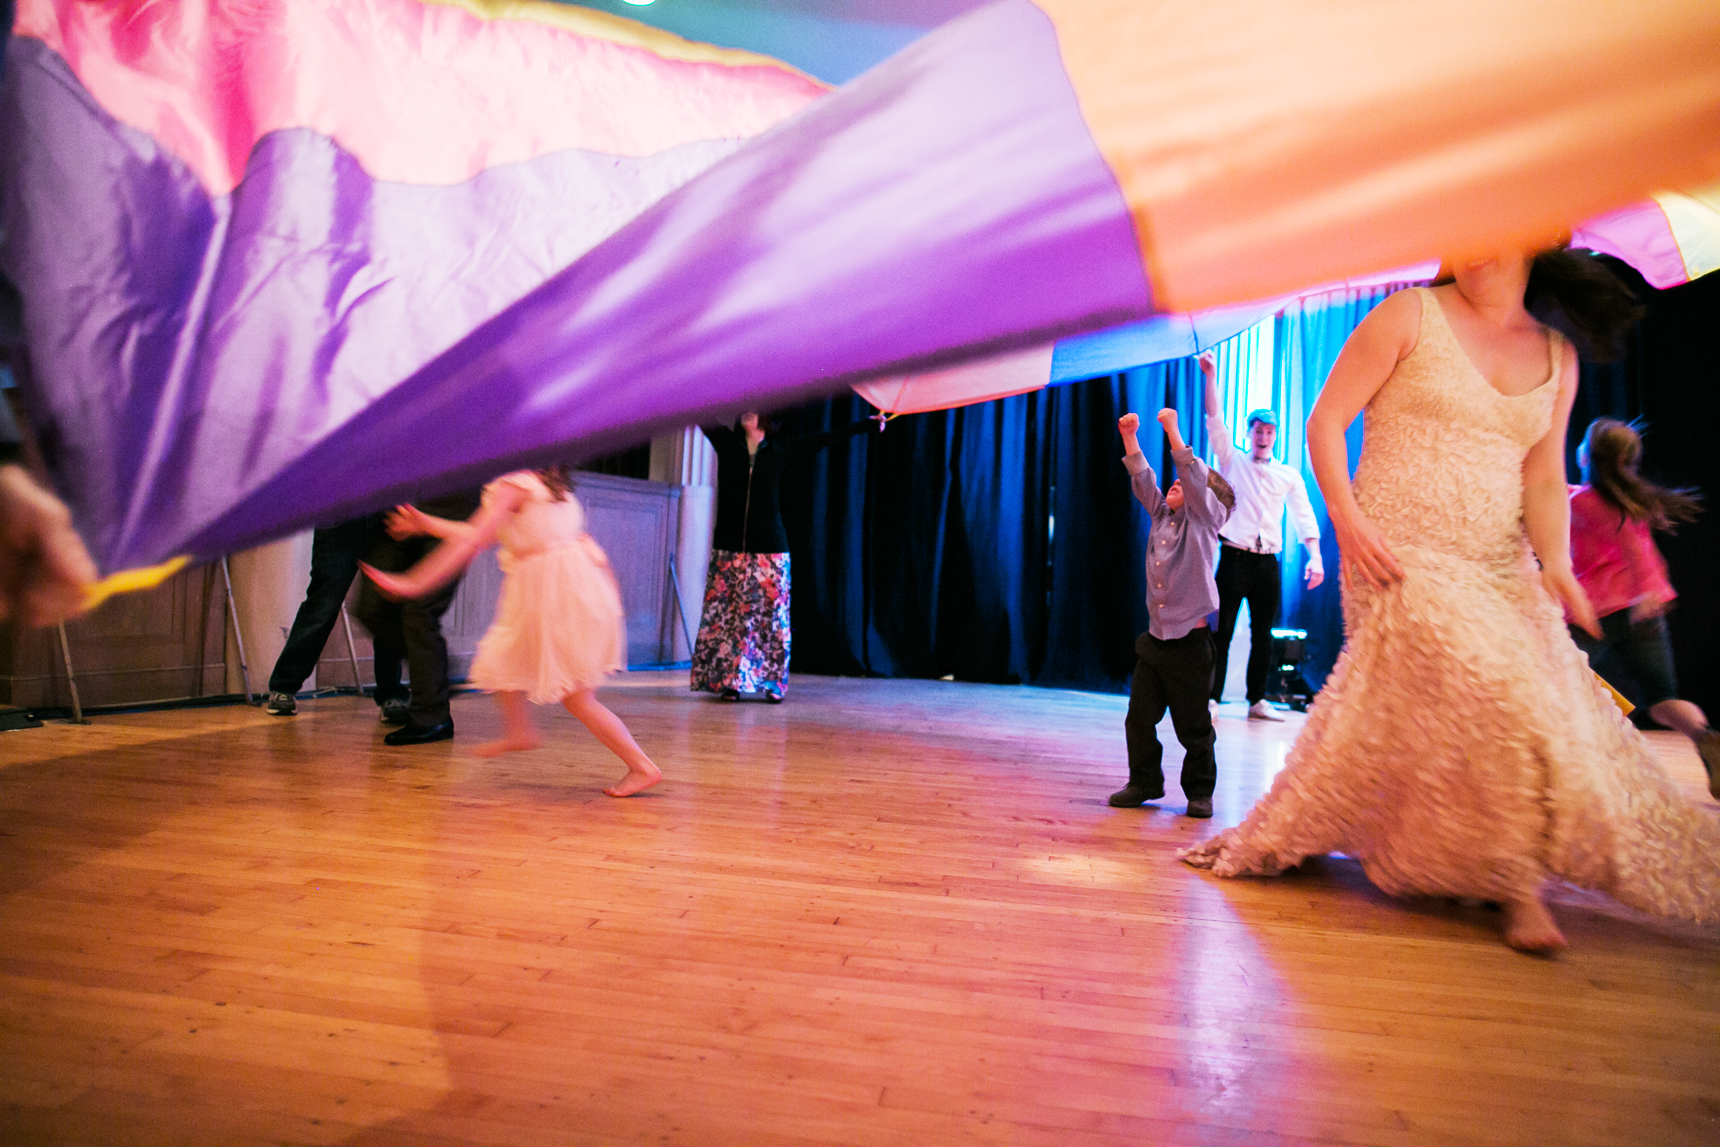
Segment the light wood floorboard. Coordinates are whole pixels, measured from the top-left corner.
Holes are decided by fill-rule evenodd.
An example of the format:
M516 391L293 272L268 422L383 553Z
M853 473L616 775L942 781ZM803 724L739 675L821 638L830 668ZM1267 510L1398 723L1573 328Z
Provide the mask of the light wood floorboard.
M1250 723L1233 704L1219 718L1217 818L1189 821L1179 794L1144 810L1110 810L1104 797L1124 780L1123 698L959 683L796 678L786 705L723 705L687 694L684 674L630 674L603 694L665 771L660 789L620 802L599 792L621 769L566 713L540 710L545 748L490 762L468 752L497 725L485 698L457 697L458 742L389 750L370 703L349 697L305 702L292 720L244 707L129 714L0 735L0 1144L749 1145L997 1144L1093 1147L1141 1144L1526 1145L1720 1144L1720 930L1657 921L1571 887L1554 890L1555 912L1573 947L1552 961L1510 953L1486 907L1389 899L1336 856L1278 880L1222 882L1177 863L1174 850L1239 820L1279 768L1301 721ZM1653 735L1668 773L1708 805L1700 762L1680 737Z

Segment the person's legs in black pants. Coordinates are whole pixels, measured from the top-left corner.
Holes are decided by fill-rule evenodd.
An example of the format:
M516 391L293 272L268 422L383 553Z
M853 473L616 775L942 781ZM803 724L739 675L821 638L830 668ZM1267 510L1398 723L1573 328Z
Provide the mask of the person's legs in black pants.
M357 605L357 616L372 638L376 685L373 698L380 708L394 702L407 702L409 695L401 680L401 666L406 654L402 622L402 603L385 598L367 578L362 584ZM416 547L408 545L414 539L396 540L379 531L372 539L364 561L383 572L402 572L410 567Z
M1215 651L1211 632L1202 626L1173 641L1159 642L1154 656L1159 659L1159 681L1168 706L1176 735L1185 752L1181 773L1181 787L1189 801L1210 800L1216 784L1215 731L1207 702L1206 684L1213 670Z
M1228 655L1240 606L1246 594L1246 572L1243 567L1243 559L1251 555L1232 546L1220 544L1220 558L1215 577L1220 602L1217 629L1214 635L1215 660L1209 696L1212 701L1222 701L1228 663Z
M1129 756L1130 777L1128 786L1111 797L1112 805L1129 807L1164 796L1163 749L1155 728L1168 707L1178 739L1185 751L1181 784L1190 802L1190 816L1211 816L1210 801L1217 777L1214 750L1216 736L1207 704L1208 686L1213 668L1215 652L1211 632L1203 626L1178 639L1162 641L1144 632L1136 642L1137 662L1131 682L1130 704L1125 723Z
M1246 679L1247 701L1251 706L1264 699L1271 658L1271 631L1276 621L1281 595L1280 566L1276 555L1246 554L1252 560L1247 592L1251 624L1251 647Z
M1136 642L1137 660L1131 680L1130 697L1125 723L1129 778L1127 786L1110 797L1109 803L1117 807L1131 807L1163 797L1162 746L1156 734L1156 725L1163 716L1167 705L1167 699L1149 644L1155 641L1149 633L1141 633Z
M1568 627L1573 641L1588 658L1591 670L1620 693L1630 698L1633 703L1640 703L1640 698L1622 652L1629 639L1630 631L1629 610L1622 610L1599 618L1603 636L1596 638L1572 623Z
M285 645L270 675L268 688L271 693L296 694L314 669L339 616L341 607L380 518L372 515L316 530L313 536L310 581L304 602L298 610Z
M367 581L360 599L360 614L373 635L378 659L378 703L409 697L409 708L405 724L386 738L388 744L413 744L452 737L447 646L439 625L461 581L458 577L427 597L401 602L389 602ZM437 539L419 536L396 540L384 532L372 543L370 564L386 572L400 572L410 568L438 544ZM479 505L479 491L467 491L416 503L423 512L455 521L469 518ZM398 675L394 676L386 693L380 662L385 653L405 657L410 675L410 693L400 689Z
M410 707L405 730L424 729L451 722L448 646L441 629L441 619L451 605L461 579L457 577L448 584L430 595L401 603L401 627L410 675Z

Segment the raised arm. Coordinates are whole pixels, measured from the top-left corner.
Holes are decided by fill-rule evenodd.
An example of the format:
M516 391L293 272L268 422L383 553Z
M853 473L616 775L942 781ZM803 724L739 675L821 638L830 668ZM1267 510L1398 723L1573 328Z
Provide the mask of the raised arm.
M1401 580L1404 574L1380 530L1360 512L1351 489L1345 431L1391 375L1398 362L1414 348L1422 320L1418 292L1403 290L1391 296L1374 309L1351 334L1332 369L1306 425L1309 459L1324 498L1340 550L1342 573L1380 589Z
M1222 473L1235 455L1231 430L1223 418L1223 405L1216 378L1216 355L1210 350L1201 354L1198 361L1204 377L1204 414L1207 426L1209 443L1215 460Z
M794 437L785 444L790 460L802 460L838 441L879 428L880 424L874 419L869 417L826 432Z
M732 426L718 424L714 425L701 425L700 430L715 449L721 451L733 440L737 432Z
M1523 464L1523 519L1526 534L1542 566L1543 582L1549 592L1566 606L1576 623L1598 638L1601 633L1594 609L1573 573L1570 545L1570 509L1564 462L1566 429L1576 394L1578 374L1577 354L1567 345L1561 359L1559 387L1549 431L1529 449Z
M524 490L510 483L501 483L469 522L462 524L469 528L458 535L448 537L408 571L399 574L380 571L360 562L361 569L387 596L399 598L422 597L445 585L463 570L475 556L495 541L502 527L523 504L527 496Z
M1163 495L1159 489L1157 476L1141 451L1138 441L1139 416L1130 412L1119 419L1118 427L1125 446L1124 464L1130 475L1133 494L1150 515L1156 511L1162 503Z
M1198 519L1217 529L1228 518L1228 513L1209 486L1209 470L1205 463L1199 460L1181 436L1176 410L1167 407L1160 411L1157 418L1166 436L1172 460L1176 466L1183 493L1183 506L1192 519Z

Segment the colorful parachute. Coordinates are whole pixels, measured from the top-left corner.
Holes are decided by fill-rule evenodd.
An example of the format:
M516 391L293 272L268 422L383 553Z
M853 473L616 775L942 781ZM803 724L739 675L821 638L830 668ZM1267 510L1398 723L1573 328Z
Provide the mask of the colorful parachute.
M1663 187L1700 186L1720 175L1720 7L1707 0L1458 0L1438 5L1358 0L1000 0L956 19L832 94L786 67L554 5L408 0L25 1L10 53L0 143L7 231L0 264L26 295L31 409L80 527L105 570L229 551L317 522L570 453L600 452L704 413L770 405L855 382L943 369L1170 312L1222 306L1549 233Z
M891 413L912 413L953 407L1033 391L1052 384L1088 378L1202 352L1256 324L1296 300L1359 288L1425 282L1437 274L1437 260L1383 273L1315 286L1275 299L1184 314L1168 314L1020 352L924 374L870 380L854 384L854 390L878 408ZM1582 224L1572 234L1573 245L1618 257L1638 270L1652 286L1665 290L1720 268L1720 188L1689 194L1665 193Z

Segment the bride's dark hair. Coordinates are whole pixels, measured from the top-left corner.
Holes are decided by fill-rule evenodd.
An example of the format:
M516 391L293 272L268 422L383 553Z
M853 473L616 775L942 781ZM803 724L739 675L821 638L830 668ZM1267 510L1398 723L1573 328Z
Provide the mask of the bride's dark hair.
M1559 246L1538 252L1531 261L1523 305L1536 319L1570 337L1583 358L1595 362L1611 362L1623 357L1626 337L1644 311L1627 285L1590 251Z

